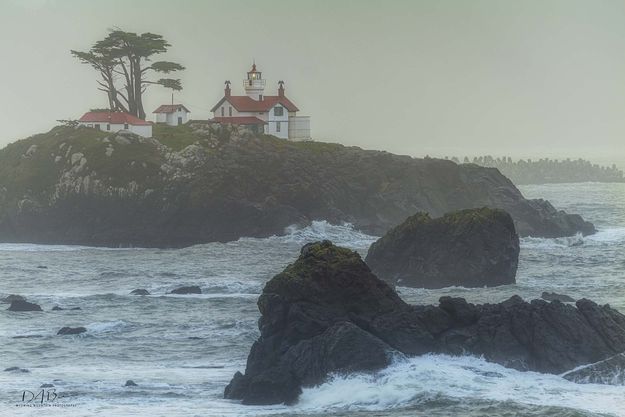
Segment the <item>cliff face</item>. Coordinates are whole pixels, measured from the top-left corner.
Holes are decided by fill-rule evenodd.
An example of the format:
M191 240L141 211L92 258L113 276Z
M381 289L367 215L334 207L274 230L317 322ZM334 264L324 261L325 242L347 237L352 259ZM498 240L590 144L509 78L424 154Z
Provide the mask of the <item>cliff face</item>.
M594 232L594 227L577 216L557 211L548 202L526 200L510 181L496 170L432 159L420 159L320 142L293 143L266 136L258 137L235 127L193 123L175 128L156 126L153 140L132 135L114 134L83 128L58 127L49 132L19 141L0 150L0 241L99 245L182 246L211 241L228 241L244 236L265 236L282 233L286 226L324 219L335 223L350 222L363 231L380 235L416 212L424 211L436 217L453 210L485 206L504 209L511 214L520 235L552 237Z

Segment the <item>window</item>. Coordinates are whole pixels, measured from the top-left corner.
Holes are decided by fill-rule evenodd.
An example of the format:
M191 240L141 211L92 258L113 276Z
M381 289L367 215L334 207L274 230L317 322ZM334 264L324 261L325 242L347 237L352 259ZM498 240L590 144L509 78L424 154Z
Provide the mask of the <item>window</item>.
M274 110L274 115L277 116L283 116L284 112L284 108L282 107L275 107Z
M87 127L92 128L93 128L93 124L88 124Z
M281 130L281 122L276 122L276 132L280 132Z
M100 125L101 124L95 124L94 126L96 130L101 130Z
M225 110L223 106L221 109L221 115L223 118L225 114Z
M127 123L124 124L124 129L127 130L129 129L129 124Z
M232 117L232 112L233 114L232 110L232 107L229 107L229 116Z
M262 101L263 100L263 96L261 93L259 96L259 101Z
M109 131L111 130L111 128L110 124L107 124L106 130Z

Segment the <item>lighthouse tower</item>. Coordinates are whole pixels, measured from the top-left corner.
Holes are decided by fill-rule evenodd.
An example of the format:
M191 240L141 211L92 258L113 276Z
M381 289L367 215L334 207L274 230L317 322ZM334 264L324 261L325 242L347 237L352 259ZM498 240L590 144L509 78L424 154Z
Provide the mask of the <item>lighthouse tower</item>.
M256 65L254 63L251 70L247 74L247 78L243 82L245 91L247 96L257 101L262 101L264 93L265 85L265 81L262 77L262 73L256 69Z

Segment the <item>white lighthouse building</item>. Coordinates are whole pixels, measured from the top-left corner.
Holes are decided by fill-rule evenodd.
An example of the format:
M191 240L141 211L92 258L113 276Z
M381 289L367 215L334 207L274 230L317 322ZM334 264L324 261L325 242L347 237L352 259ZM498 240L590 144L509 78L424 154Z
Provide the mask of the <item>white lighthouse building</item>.
M266 81L262 77L262 73L256 67L255 62L243 82L245 96L235 96L231 95L230 81L225 82L224 96L211 110L214 116L212 122L227 123L249 126L256 131L276 136L280 138L292 140L307 140L311 139L310 128L310 116L297 116L298 109L293 102L286 97L283 80L278 82L277 96L265 96Z

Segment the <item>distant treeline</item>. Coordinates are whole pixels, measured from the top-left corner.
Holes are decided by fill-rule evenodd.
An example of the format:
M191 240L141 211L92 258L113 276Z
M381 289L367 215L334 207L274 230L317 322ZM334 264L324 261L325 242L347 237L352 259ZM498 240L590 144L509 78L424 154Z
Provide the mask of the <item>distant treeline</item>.
M601 166L580 158L575 160L569 159L561 160L544 158L536 160L529 159L525 160L521 159L516 162L510 157L495 158L491 156L483 156L470 159L465 156L462 163L472 163L486 167L493 167L498 169L516 184L572 183L577 182L625 182L624 173L615 166ZM454 157L450 159L458 164L462 162L458 158Z

